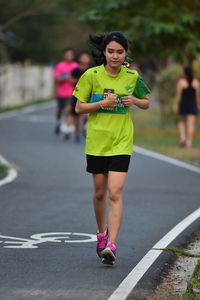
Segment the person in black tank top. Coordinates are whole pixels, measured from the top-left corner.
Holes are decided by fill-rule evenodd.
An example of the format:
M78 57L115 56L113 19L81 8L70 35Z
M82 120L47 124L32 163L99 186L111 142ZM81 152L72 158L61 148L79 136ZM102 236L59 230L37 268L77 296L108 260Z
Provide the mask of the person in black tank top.
M188 114L197 115L198 113L198 111L196 97L197 99L196 93L196 89L192 86L192 82L188 80L188 85L187 87L182 89L182 91L179 106L179 114L182 115L190 115Z
M195 79L193 75L193 71L191 67L186 67L184 70L185 76L178 81L177 86L177 91L176 98L175 109L178 113L179 116L178 127L180 137L179 141L180 145L188 148L192 148L192 141L194 136L195 130L195 125L196 117L198 113L198 106L200 106L200 87L198 79Z

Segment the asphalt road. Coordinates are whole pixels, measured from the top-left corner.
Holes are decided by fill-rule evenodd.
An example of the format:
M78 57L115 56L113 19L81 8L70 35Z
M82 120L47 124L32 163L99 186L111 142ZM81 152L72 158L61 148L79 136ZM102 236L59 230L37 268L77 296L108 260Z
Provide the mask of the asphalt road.
M199 175L195 173L152 158L137 154L133 155L124 193L124 211L123 222L118 242L118 253L115 267L105 267L98 259L95 252L96 243L92 240L84 242L96 235L96 225L91 202L92 186L90 175L85 172L84 140L78 145L72 140L64 141L62 136L57 137L53 134L54 124L54 108L49 108L26 113L21 113L10 118L0 119L0 154L15 165L19 175L16 180L10 184L0 187L0 300L56 299L61 300L68 299L81 300L85 299L98 300L108 299L121 282L156 242L160 239L179 222L199 207L200 192ZM142 278L128 299L145 299L157 282L161 275L169 258L169 254L163 254ZM185 231L174 241L173 245L185 244L199 228L199 222L196 222ZM55 241L49 241L49 237L53 237ZM32 235L43 233L40 237Z

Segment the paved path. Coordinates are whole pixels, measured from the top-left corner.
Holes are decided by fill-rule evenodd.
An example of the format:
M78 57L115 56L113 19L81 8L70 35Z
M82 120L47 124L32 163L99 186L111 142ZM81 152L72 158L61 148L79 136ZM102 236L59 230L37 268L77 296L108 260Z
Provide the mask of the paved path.
M96 226L91 203L91 178L85 171L84 143L76 144L72 141L64 142L62 138L53 135L54 121L54 108L49 108L15 116L8 118L0 119L0 154L15 165L19 175L15 181L7 185L0 187L0 206L1 210L0 227L0 300L29 300L33 299L64 300L68 299L81 300L85 299L98 300L108 299L121 282L151 248L158 241L178 223L191 213L199 208L199 196L200 192L199 175L193 172L137 153L133 156L124 194L124 214L122 227L118 241L118 255L116 264L113 268L103 266L96 257L95 248L96 244L92 239L96 231ZM128 298L142 300L151 290L156 282L169 255L164 253L148 271ZM188 230L184 231L178 239L174 241L173 245L179 245L186 242L193 232L197 231L199 223L197 220ZM32 236L42 232L43 236Z

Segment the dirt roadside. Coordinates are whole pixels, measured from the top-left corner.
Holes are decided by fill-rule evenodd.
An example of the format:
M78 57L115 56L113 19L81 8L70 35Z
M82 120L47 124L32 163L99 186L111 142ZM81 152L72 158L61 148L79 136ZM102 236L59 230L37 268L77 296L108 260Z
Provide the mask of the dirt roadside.
M146 298L149 300L178 300L181 294L182 294L186 291L187 287L187 283L188 281L191 277L193 273L195 267L199 258L192 258L179 256L171 267L167 275L161 282L157 287L153 293ZM196 239L187 246L184 250L188 251L195 254L199 254L200 252L200 238Z

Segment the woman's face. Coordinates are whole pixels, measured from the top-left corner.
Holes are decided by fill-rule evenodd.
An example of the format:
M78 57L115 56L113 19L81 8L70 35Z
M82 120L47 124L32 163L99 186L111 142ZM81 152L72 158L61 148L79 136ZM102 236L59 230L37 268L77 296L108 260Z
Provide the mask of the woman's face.
M90 65L90 62L91 60L89 55L85 53L83 53L79 58L79 63L83 65Z
M120 67L125 60L126 55L127 53L125 49L124 49L122 45L114 41L110 41L112 42L108 43L104 52L104 54L106 58L106 64L110 66L112 68L116 68Z
M65 50L64 56L64 60L67 62L72 62L74 59L74 52L71 50L67 50L66 52Z

